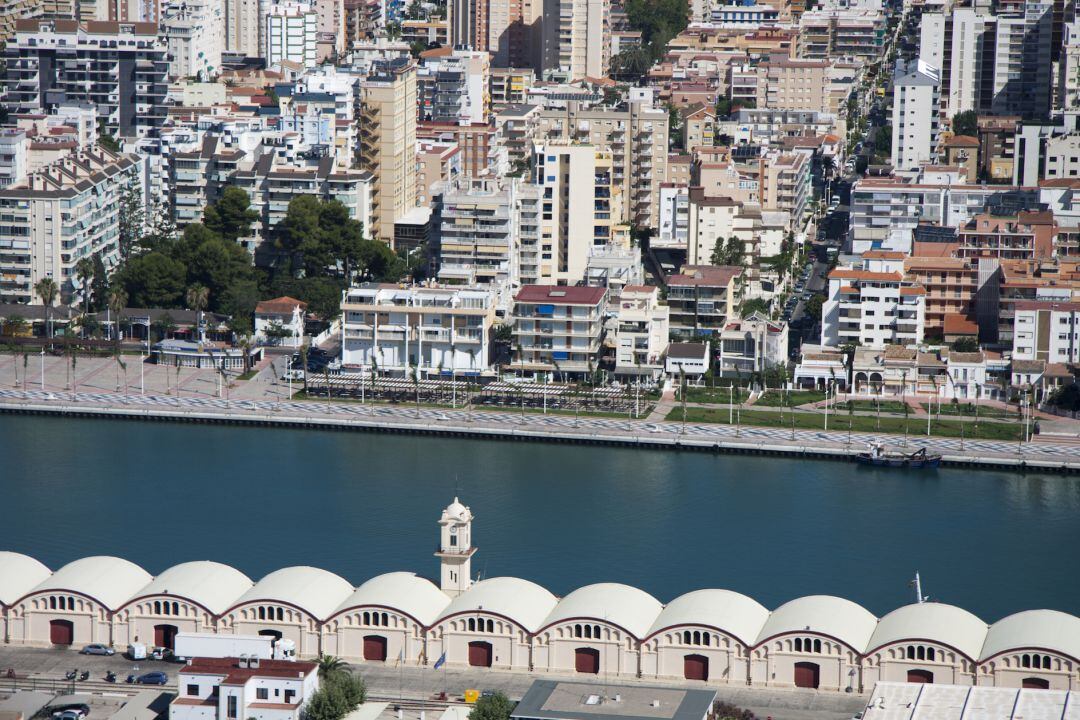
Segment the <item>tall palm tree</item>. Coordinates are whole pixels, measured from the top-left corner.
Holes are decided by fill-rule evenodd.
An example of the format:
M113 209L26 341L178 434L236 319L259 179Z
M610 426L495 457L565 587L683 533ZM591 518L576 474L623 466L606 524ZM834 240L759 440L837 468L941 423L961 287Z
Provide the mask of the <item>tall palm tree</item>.
M90 284L94 276L94 268L93 261L88 257L83 257L75 264L75 275L79 279L82 292L82 297L85 314L89 312L90 290Z
M197 341L201 350L203 339L203 329L202 314L208 304L209 294L209 289L200 284L195 284L188 288L185 298L189 308L197 313Z
M108 299L108 305L114 324L112 332L113 342L113 353L117 368L117 388L119 391L120 385L120 369L124 369L126 387L126 366L122 361L120 357L120 334L119 330L121 313L126 306L128 298L126 292L121 288L114 288L109 292Z
M38 281L34 286L35 292L42 301L46 309L46 333L50 340L50 348L52 335L51 326L51 308L57 297L59 290L57 283L52 278L46 277Z
M244 334L240 335L237 342L243 353L243 363L244 373L251 371L251 350L253 346L253 341L250 333L246 332Z
M305 397L307 396L308 386L308 377L307 372L309 347L306 343L300 346L299 352L301 359L303 378L303 386Z

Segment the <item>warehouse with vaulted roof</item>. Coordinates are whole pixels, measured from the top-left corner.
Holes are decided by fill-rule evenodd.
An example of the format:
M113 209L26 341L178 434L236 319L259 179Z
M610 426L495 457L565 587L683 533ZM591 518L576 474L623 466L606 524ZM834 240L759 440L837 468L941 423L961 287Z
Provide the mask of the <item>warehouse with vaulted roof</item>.
M973 684L976 664L987 633L987 624L976 616L961 608L942 603L924 602L898 608L880 619L869 642L863 658L864 685L877 681L930 682L964 685Z

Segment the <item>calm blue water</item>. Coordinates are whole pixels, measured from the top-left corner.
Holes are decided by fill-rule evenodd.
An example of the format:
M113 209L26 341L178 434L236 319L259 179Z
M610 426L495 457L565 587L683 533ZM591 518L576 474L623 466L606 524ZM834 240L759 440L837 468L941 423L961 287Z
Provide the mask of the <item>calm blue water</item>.
M231 564L254 578L288 564L312 564L339 573L355 584L381 572L409 569L434 577L438 515L456 492L476 513L474 572L522 575L561 595L591 581L617 581L635 585L666 601L687 590L717 586L744 592L771 608L800 594L827 593L849 597L879 615L911 600L907 581L920 569L925 591L940 601L958 604L989 620L1023 609L1046 607L1080 614L1080 575L1075 571L1080 538L1080 482L1078 478L953 470L921 475L835 463L580 447L302 431L0 416L0 548L31 554L53 568L85 554L113 554L128 558L154 573L183 560L212 559Z

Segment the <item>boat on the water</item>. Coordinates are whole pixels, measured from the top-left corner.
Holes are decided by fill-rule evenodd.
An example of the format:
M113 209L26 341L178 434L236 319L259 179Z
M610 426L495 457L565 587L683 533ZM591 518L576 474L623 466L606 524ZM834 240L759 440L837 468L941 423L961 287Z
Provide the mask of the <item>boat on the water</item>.
M915 469L934 468L940 466L941 454L929 454L924 447L909 453L897 450L889 450L880 442L869 443L868 450L856 454L856 461L861 464L875 466L909 468Z

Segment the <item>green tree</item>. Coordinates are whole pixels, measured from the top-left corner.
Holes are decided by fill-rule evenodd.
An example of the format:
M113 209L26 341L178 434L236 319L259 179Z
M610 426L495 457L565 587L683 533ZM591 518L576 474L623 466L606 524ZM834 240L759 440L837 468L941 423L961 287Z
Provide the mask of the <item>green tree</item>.
M121 146L114 136L106 132L99 132L98 139L98 145L114 153L118 153L122 152Z
M815 294L807 301L804 307L805 313L814 320L815 323L820 321L822 316L823 296L819 294Z
M90 303L91 289L90 284L94 274L94 264L90 257L83 257L76 262L75 269L75 274L79 281L82 292L82 296L84 312L90 313Z
M237 280L226 289L218 304L218 310L230 318L229 322L230 328L233 332L241 335L252 332L253 328L255 308L262 296L257 283L254 279Z
M132 257L114 276L114 284L125 291L134 307L149 308L178 308L185 287L187 271L182 263L160 252L150 252Z
M346 668L346 664L341 658L330 655L320 654L317 660L319 679L324 680L332 675L342 672L347 672Z
M978 137L978 113L972 110L957 113L953 118L952 123L952 130L955 135L963 135L967 136Z
M146 233L138 240L138 245L142 250L149 251L169 252L175 242L176 230L171 211L167 205L162 203L154 203L147 214L147 224Z
M740 310L741 317L747 317L756 312L761 313L768 317L770 311L768 301L761 298L753 298L742 303Z
M646 43L652 57L656 60L662 55L669 40L686 28L689 16L689 4L683 0L628 0L624 5L631 27L642 32L642 41Z
M653 62L652 54L647 47L639 46L633 46L621 51L611 59L612 75L621 80L638 80L648 72Z
M111 316L113 338L118 347L120 334L118 330L120 326L122 311L127 307L128 299L127 293L122 288L117 288L110 291L108 296L107 303Z
M478 698L468 716L468 720L508 720L515 704L502 692L495 693Z
M204 211L203 223L206 228L227 242L235 242L238 238L248 236L251 224L259 219L259 213L251 208L248 194L243 190L234 186L227 186L217 202L206 207Z
M301 195L290 201L286 217L279 224L277 230L277 243L280 248L288 252L299 252L304 241L317 235L319 231L320 201L316 197L309 195Z
M138 177L133 175L126 184L119 201L119 215L118 220L119 226L118 247L121 261L127 260L131 255L142 237L146 222L146 213Z
M254 278L250 254L237 243L224 240L200 223L187 226L183 235L177 242L171 256L186 268L185 285L197 284L204 285L210 292L209 310L215 311L228 288L235 283Z
M209 301L209 290L204 286L199 284L195 284L188 288L185 297L188 308L196 312L197 320L197 339L200 344L203 342L203 312L208 305Z
M35 284L34 289L36 294L42 301L46 308L46 331L47 335L52 336L51 323L51 308L59 293L59 288L55 280L49 277L44 277Z
M106 307L110 291L110 278L99 253L93 256L93 271L91 283L91 307L96 311L100 311Z
M726 241L722 238L718 238L716 242L710 258L711 265L728 265L741 266L744 260L745 248L743 241L735 237L730 237Z
M979 343L976 337L960 337L951 344L951 350L958 352L975 352L979 351Z

